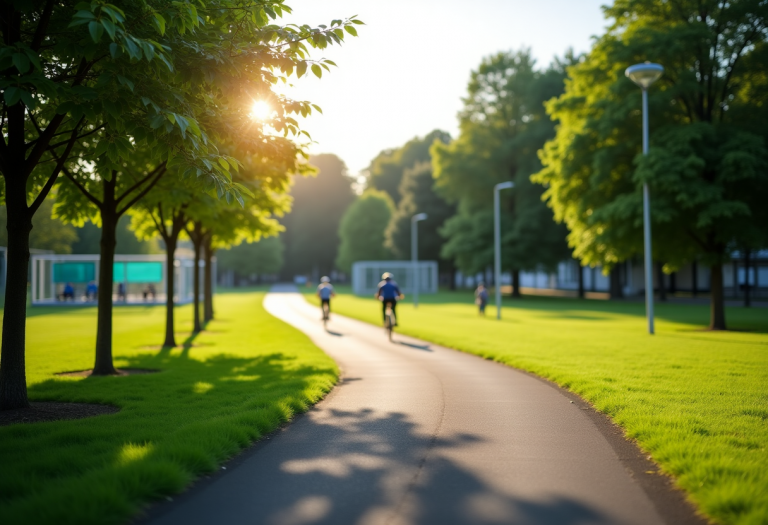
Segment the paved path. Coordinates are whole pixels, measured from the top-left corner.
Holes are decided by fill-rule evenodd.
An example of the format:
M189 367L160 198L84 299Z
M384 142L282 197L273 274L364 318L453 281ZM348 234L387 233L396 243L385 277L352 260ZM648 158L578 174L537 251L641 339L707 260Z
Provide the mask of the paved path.
M303 331L338 362L343 372L343 382L319 405L252 451L218 478L195 488L177 502L155 509L148 522L153 525L240 524L294 525L305 524L534 524L652 524L680 522L661 506L655 506L626 465L637 458L620 456L579 402L574 403L553 386L518 371L483 359L397 335L395 344L387 342L383 329L334 315L327 331L323 330L318 307L310 306L298 293L270 293L264 302L268 311Z

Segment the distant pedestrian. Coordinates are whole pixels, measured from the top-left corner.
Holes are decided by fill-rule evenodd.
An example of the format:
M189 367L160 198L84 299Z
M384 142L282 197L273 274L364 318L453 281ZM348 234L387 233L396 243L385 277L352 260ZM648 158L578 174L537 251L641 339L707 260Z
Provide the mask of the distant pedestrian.
M71 299L74 300L75 298L75 292L72 283L68 282L67 282L64 287L62 295L63 300Z
M98 286L97 286L96 282L92 280L87 284L86 289L86 297L88 301L95 301L97 297Z
M475 292L475 303L477 304L480 315L485 315L485 310L488 300L488 292L483 282L480 282Z

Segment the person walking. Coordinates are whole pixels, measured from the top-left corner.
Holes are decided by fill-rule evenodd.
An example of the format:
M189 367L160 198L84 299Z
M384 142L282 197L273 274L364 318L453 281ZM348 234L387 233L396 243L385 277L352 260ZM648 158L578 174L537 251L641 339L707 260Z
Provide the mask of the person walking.
M479 315L485 315L485 309L489 298L488 291L483 282L479 282L477 287L475 291L475 302L478 307Z

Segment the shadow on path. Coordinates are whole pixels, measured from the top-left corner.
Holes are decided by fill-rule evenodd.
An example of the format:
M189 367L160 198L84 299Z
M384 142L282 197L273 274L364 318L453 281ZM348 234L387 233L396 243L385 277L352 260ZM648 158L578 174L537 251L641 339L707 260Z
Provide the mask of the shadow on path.
M313 411L283 431L273 441L258 445L223 476L184 495L176 503L158 508L144 524L263 523L268 525L381 523L462 524L493 524L500 523L573 525L585 523L616 523L615 519L572 499L552 494L537 500L509 496L488 485L451 458L451 450L482 445L483 440L472 433L443 436L424 435L403 413L383 413L368 409L349 411L333 409L325 411Z

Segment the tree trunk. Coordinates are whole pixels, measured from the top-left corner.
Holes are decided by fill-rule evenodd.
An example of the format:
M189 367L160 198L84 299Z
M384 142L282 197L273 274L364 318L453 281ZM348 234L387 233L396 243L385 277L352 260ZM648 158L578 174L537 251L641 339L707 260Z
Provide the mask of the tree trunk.
M581 263L577 261L578 277L578 298L584 299L585 295L584 269L581 264Z
M193 333L198 333L201 331L200 306L200 269L202 237L195 232L195 236L191 236L193 242L194 252L193 292ZM194 228L199 231L198 224L196 222Z
M621 284L620 267L617 265L610 270L609 279L609 295L610 299L618 299L623 297L622 289Z
M663 302L667 300L665 282L665 278L663 270L663 264L659 262L660 263L656 263L657 269L657 275L659 291L659 300Z
M2 332L2 350L0 356L0 411L29 407L27 393L25 371L25 334L28 270L30 256L29 251L29 235L32 228L31 214L26 207L26 191L24 186L10 183L6 176L7 229L8 237L5 301ZM24 202L23 207L17 205Z
M213 277L212 262L214 251L212 247L212 239L210 233L206 238L204 245L205 270L204 273L204 289L203 314L204 322L209 322L214 318L213 301Z
M166 249L166 320L165 339L163 345L165 347L176 347L174 328L174 300L175 274L174 257L178 237L178 233L174 236L170 236L165 239Z
M724 301L723 274L722 269L722 264L717 264L710 268L711 274L710 278L711 298L711 303L710 330L725 330L726 328Z
M101 215L102 226L101 230L97 317L97 330L95 363L92 375L113 375L117 373L113 364L112 345L113 323L113 304L112 299L114 280L114 256L116 244L116 229L118 220L114 204L114 194L111 200L113 205L109 206L108 188L105 187L105 197Z
M744 297L744 306L749 308L751 304L750 299L750 281L749 277L750 269L750 256L751 254L749 249L744 249L744 268L745 274Z
M521 297L520 288L520 272L518 269L514 269L511 271L512 281L512 297L518 298ZM502 283L497 284L500 286Z

